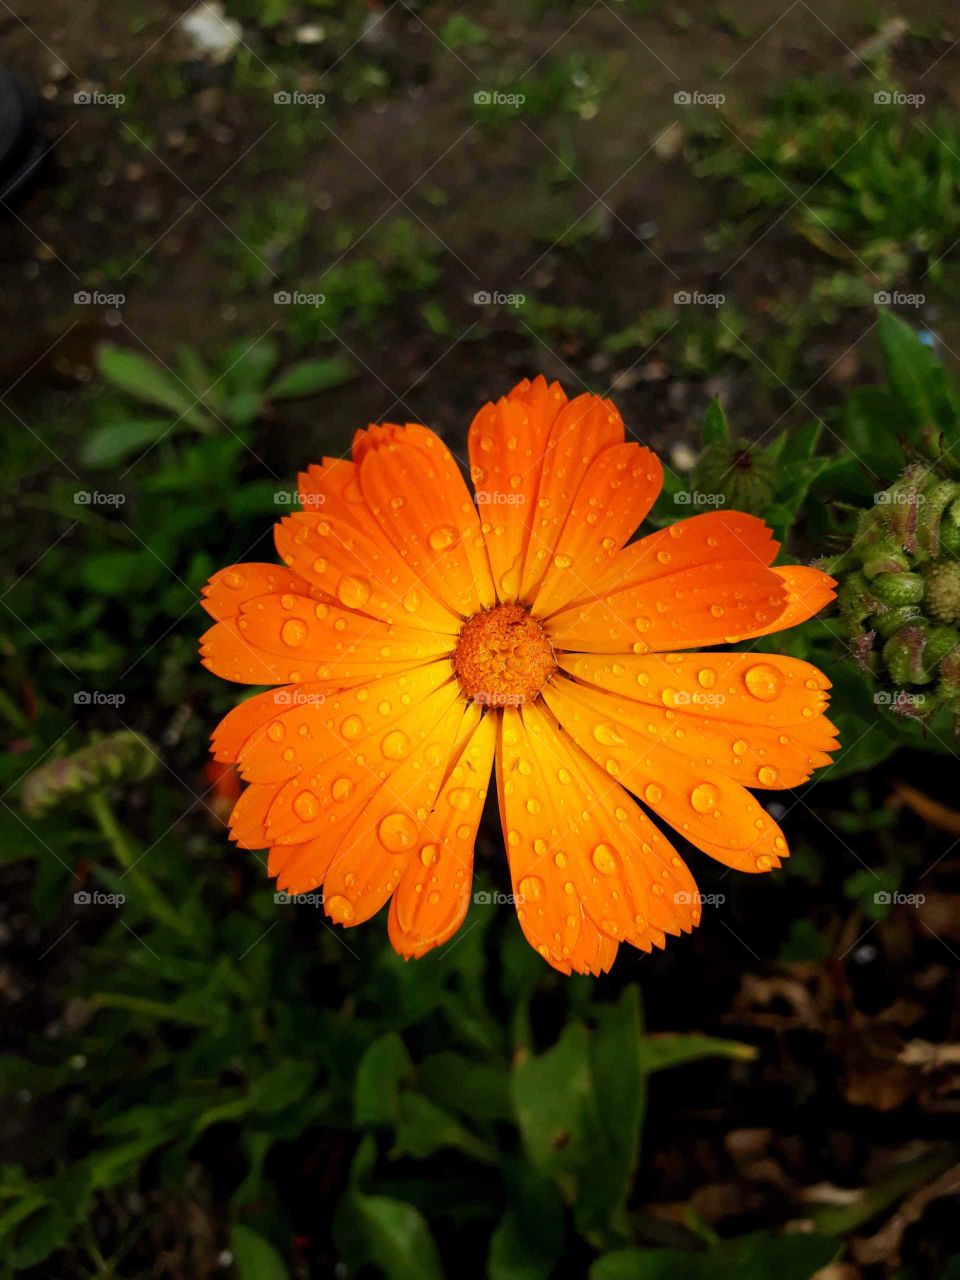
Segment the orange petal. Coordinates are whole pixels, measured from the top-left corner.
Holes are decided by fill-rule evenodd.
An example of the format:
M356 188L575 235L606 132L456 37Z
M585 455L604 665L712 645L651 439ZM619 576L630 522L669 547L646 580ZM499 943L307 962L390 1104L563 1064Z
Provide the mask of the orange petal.
M388 926L391 942L399 954L407 958L417 957L448 940L460 926L468 909L473 881L473 848L492 769L498 724L496 715L487 714L477 723L443 785L435 807L421 832L418 853L409 860L392 900Z
M289 593L261 597L244 605L236 625L244 639L259 651L294 663L299 670L318 680L347 681L359 676L370 678L399 664L409 668L452 653L455 643L451 636L390 624L328 603Z
M733 561L692 567L643 585L623 589L601 599L569 607L553 615L545 624L546 633L557 649L602 653L645 653L725 643L731 634L741 634L747 626L770 621L781 614L785 598L780 579L770 570L758 564Z
M567 738L537 705L504 712L498 763L498 787L508 855L520 922L527 939L549 963L563 971L597 971L598 933L614 944L624 940L647 950L663 936L663 928L676 933L695 924L696 890L688 871L658 831L621 788ZM607 946L599 960L613 954Z
M559 678L543 690L546 703L568 733L598 763L694 845L734 869L752 872L770 870L789 854L779 827L749 792L708 765L691 763L664 744L652 743L628 725L609 718L616 703L612 697Z
M238 631L236 618L227 621L219 622L201 637L200 654L203 665L220 677L238 683L254 685L274 685L301 681L304 673L276 657L259 651Z
M342 692L308 700L298 699L277 708L273 718L249 737L237 755L242 778L258 783L311 778L328 765L336 771L341 762L354 760L359 773L379 776L403 759L430 723L436 707L445 708L447 698L457 696L457 687L449 680L450 663L440 662L414 671L397 673ZM348 799L348 794L323 793L318 796L321 810L329 810L331 799L336 806ZM320 834L322 819L318 828L276 842L286 843ZM298 806L305 812L310 806L306 799ZM435 695L446 686L444 697L436 700ZM303 825L290 821L291 828Z
M785 656L759 653L709 652L646 654L570 654L559 657L559 667L580 682L596 685L624 699L721 721L775 728L808 724L818 718L827 706L830 682L820 670L804 661Z
M522 564L534 512L548 434L557 415L567 403L567 396L557 382L549 385L541 375L532 382L525 380L497 402L485 404L472 421L468 435L471 474L496 589L500 602L515 602L520 590Z
M836 581L824 572L810 566L793 565L773 568L773 572L780 578L787 595L787 605L773 623L731 637L731 643L781 631L806 621L835 599Z
M298 574L276 564L256 563L246 563L229 566L215 573L203 588L203 606L214 619L220 621L230 620L239 614L243 605L255 598L279 592L309 594L309 583Z
M634 444L621 444L605 449L594 458L583 477L557 543L543 583L532 606L533 614L547 616L572 600L591 594L598 575L602 575L646 516L656 500L662 485L662 466L652 451Z
M406 562L411 570L451 611L464 618L493 605L496 599L480 523L472 498L452 454L434 432L411 426L398 433L397 439L367 453L360 468L360 487L383 531L384 537Z
M265 848L269 843L265 826L267 813L280 788L276 785L251 785L245 789L234 807L229 819L231 838L242 847L253 850Z
M476 718L478 711L457 699L427 737L382 786L378 788L341 841L324 878L324 908L333 921L349 927L373 916L393 893L409 865L426 843L424 832L467 717ZM474 790L485 793L489 778L476 778Z
M296 845L325 834L332 840L343 835L351 819L380 788L393 786L392 777L420 752L460 692L452 681L425 695L418 691L407 714L399 714L395 696L384 695L388 682L376 681L377 689L350 690L329 701L322 722L302 717L313 735L301 736L293 727L301 711L284 716L288 735L282 742L262 741L241 759L241 773L258 781L273 781L284 768L288 779L270 809L267 831L272 845ZM411 696L419 672L414 672L393 687ZM370 699L357 701L357 694L370 693ZM288 741L293 744L281 752L278 748Z
M663 579L687 569L707 564L744 561L761 565L770 565L779 548L770 531L759 518L732 511L715 511L682 520L633 542L612 558L608 568L592 580L588 589L571 603L604 597L618 591Z
M322 597L386 622L456 635L463 621L439 601L375 525L372 533L357 530L342 508L333 504L321 514L297 513L275 525L275 543L282 559L314 587Z
M529 517L529 534L521 576L520 599L526 602L534 600L556 552L556 546L582 476L597 455L609 446L622 443L624 438L623 422L613 402L585 393L565 405L554 420L547 439L535 505Z
M271 689L266 692L252 696L231 709L218 725L211 736L213 756L215 760L226 763L237 763L244 744L259 730L263 729L278 713L277 690Z

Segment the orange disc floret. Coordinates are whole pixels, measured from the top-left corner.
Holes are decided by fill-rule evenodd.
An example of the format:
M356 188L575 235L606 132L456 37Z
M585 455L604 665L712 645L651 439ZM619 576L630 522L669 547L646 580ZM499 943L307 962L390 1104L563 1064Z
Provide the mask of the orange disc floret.
M468 434L473 496L448 446L425 426L387 424L357 432L351 459L325 459L299 476L300 510L276 524L280 564L231 565L210 579L203 603L216 622L202 640L203 662L216 673L236 682L272 686L230 711L214 735L215 760L246 786L230 815L231 835L243 848L269 848L268 872L291 894L323 888L325 912L338 925L356 927L389 903L388 936L399 954L414 959L453 937L471 902L474 843L490 780L494 776L519 923L530 944L559 971L597 973L609 969L622 942L646 951L699 924L702 902L691 873L653 819L680 832L687 842L734 869L754 873L775 869L788 854L786 836L753 793L795 787L828 762L838 743L826 713L830 682L807 662L774 654L726 652L720 646L775 633L809 618L833 599L835 582L812 566L773 566L779 547L760 518L729 510L701 514L631 541L661 491L662 469L652 452L630 440L615 405L594 395L568 396L538 377L478 411Z
M516 604L506 604L476 615L468 621L461 632L453 660L454 670L466 698L486 706L522 705L537 696L556 667L556 658L551 644L539 623L522 607Z

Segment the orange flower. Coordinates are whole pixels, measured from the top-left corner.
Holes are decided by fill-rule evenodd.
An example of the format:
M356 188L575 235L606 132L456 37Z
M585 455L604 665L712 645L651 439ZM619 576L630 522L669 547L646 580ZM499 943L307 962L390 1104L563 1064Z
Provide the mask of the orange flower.
M769 567L779 547L760 519L732 511L712 510L628 544L660 492L662 468L649 449L625 441L622 419L611 402L586 394L572 400L540 376L481 409L469 430L474 502L451 451L425 426L374 426L355 435L352 461L329 458L300 477L301 510L277 523L276 544L285 566L250 563L222 569L205 588L205 605L217 621L201 642L204 664L227 680L276 687L236 706L213 734L215 759L236 765L248 785L231 816L232 837L247 849L269 848L269 871L290 894L323 888L327 914L340 925L359 925L390 901L388 932L398 953L413 958L448 940L464 919L471 896L474 841L493 767L520 925L531 944L559 971L607 971L621 941L646 950L699 922L699 899L692 876L647 811L723 864L751 873L775 868L789 852L778 826L748 789L794 788L829 759L836 733L824 716L829 682L817 669L797 659L749 652L679 652L760 637L807 619L833 597L834 580L810 567Z

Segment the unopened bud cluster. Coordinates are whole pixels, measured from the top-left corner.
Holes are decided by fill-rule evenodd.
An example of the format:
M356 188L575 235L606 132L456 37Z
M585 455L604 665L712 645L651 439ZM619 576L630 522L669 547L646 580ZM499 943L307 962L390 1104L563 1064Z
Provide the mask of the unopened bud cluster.
M891 703L901 713L923 718L943 706L960 716L960 482L945 478L927 464L914 463L890 489L876 495L874 506L861 514L854 541L835 569L841 581L839 597L843 629L863 666L901 690L911 687L917 695Z

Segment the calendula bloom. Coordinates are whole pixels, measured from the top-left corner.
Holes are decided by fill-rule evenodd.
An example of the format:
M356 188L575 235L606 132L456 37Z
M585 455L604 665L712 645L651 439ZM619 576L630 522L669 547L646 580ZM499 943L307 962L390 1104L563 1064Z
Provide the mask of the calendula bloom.
M733 511L711 510L629 543L662 488L662 466L648 449L626 441L623 422L612 402L588 394L571 399L539 377L480 409L468 433L475 501L450 450L424 425L374 426L355 435L351 461L328 458L299 477L300 510L275 525L276 546L285 566L249 562L223 569L206 586L205 605L217 623L202 639L203 661L216 674L241 683L276 686L236 706L213 734L215 759L236 765L247 786L231 817L232 838L248 849L269 848L269 871L291 895L323 888L325 911L339 925L358 925L390 902L388 930L397 952L414 958L449 939L462 923L471 897L474 841L493 769L519 922L529 942L558 970L596 973L609 969L621 941L647 951L699 922L699 896L689 871L650 814L719 861L744 872L768 871L788 854L777 823L748 789L794 788L828 760L836 735L824 715L829 681L812 665L787 657L713 649L787 628L811 616L833 596L833 580L811 567L770 567L779 547L760 519Z

